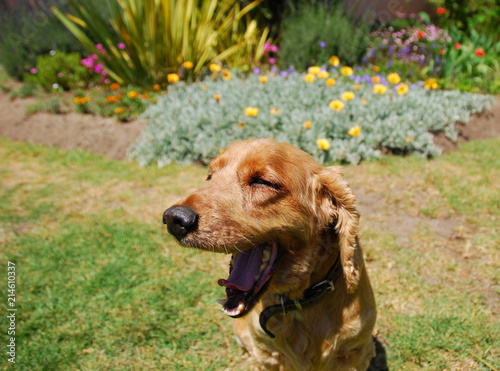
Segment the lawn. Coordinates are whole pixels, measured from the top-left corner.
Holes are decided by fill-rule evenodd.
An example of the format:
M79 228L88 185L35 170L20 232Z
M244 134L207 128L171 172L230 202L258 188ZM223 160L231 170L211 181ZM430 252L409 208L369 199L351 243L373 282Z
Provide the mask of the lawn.
M81 151L68 151L0 139L0 265L5 278L9 261L16 264L16 303L17 307L16 346L16 366L26 370L56 370L71 369L94 370L159 369L246 370L232 335L231 320L221 312L215 300L224 294L216 283L227 271L227 257L178 247L160 222L163 211L176 200L203 184L207 171L204 167L169 165L160 169L151 166L143 168L134 163L118 162ZM377 336L385 348L389 369L429 370L458 369L496 370L500 368L500 254L499 249L500 185L500 138L477 142L469 142L456 151L431 160L414 157L390 157L345 168L346 177L364 199L361 238L379 309ZM8 326L6 315L1 315L0 324L3 334ZM5 284L0 297L3 309L7 301ZM0 362L2 369L10 369L4 354ZM441 225L451 229L451 233L442 234ZM399 225L393 221L396 215L404 221ZM367 202L376 198L377 208Z

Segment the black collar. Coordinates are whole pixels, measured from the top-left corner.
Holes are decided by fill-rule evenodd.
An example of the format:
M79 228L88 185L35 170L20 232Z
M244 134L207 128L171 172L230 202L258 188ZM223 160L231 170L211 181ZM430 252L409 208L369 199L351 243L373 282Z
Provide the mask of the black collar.
M315 284L304 291L303 299L299 300L292 300L283 295L280 296L281 300L281 304L274 305L266 307L261 313L259 319L260 324L265 333L272 338L276 336L268 330L266 326L269 319L275 315L280 313L284 315L290 312L298 310L304 310L317 304L324 300L334 289L334 282L342 275L343 271L340 261L340 253L335 262L323 280Z

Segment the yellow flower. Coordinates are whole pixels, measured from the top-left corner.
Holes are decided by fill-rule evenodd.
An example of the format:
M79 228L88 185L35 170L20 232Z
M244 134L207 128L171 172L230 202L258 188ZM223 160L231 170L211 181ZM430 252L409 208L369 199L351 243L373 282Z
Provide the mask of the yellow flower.
M118 101L118 98L115 96L109 96L105 98L105 101L108 103L114 103Z
M232 76L231 72L227 69L223 69L222 72L222 79L226 81L227 81L231 80Z
M402 83L398 85L397 84L396 89L399 95L403 95L407 94L407 93L409 89L407 84L403 83Z
M274 115L277 115L281 114L281 110L278 108L274 108L274 107L270 109L270 113Z
M353 86L353 90L357 90L361 89L362 85L360 84L354 84Z
M431 78L426 80L425 80L424 84L424 88L430 90L428 89L435 90L438 88L438 84L436 78Z
M363 97L361 100L362 103L366 105L367 103L368 105L368 101L367 98Z
M127 94L127 96L131 99L138 98L140 94L136 91L129 91Z
M353 99L354 97L355 99L355 95L354 93L350 91L345 91L347 92L344 92L341 96L342 99L346 101L349 101Z
M314 82L315 78L315 76L313 74L309 73L304 76L304 79L306 83L310 83Z
M329 106L331 109L336 111L340 111L344 108L345 104L341 101L337 99L338 100L334 100L330 101Z
M303 124L306 129L310 129L312 125L311 121L305 121L307 122L303 122L305 123Z
M252 117L256 117L258 115L259 111L259 109L255 107L246 107L244 111L245 115Z
M319 139L317 139L317 146L322 150L328 150L330 147L330 143L327 139L321 138Z
M386 93L387 89L387 86L380 84L375 84L372 91L373 94L378 94L382 95Z
M332 78L328 78L325 82L327 86L331 87L331 86L335 85L336 81L336 80Z
M170 84L174 84L179 82L180 80L180 78L178 74L176 73L171 73L167 75L167 80Z
M401 80L401 78L398 73L390 73L387 77L387 81L392 84L399 84Z
M308 68L308 73L315 75L319 74L321 70L322 69L318 66L312 66Z
M259 79L260 82L264 84L267 82L268 78L267 76L261 76Z
M318 73L318 77L321 79L325 79L328 78L329 74L327 71L323 70L322 70Z
M241 129L245 128L245 124L241 122L237 124L237 126L240 130Z
M345 66L340 69L341 74L345 76L349 76L353 75L353 69L351 67Z
M363 129L359 126L353 126L348 132L348 134L354 137L358 137L362 130Z
M114 110L115 114L120 114L124 112L124 109L122 107L118 107Z
M405 139L405 143L409 143L415 140L414 139L414 138L410 136L407 136Z
M183 64L184 68L187 70L189 70L193 68L194 66L193 62L189 61L185 61Z
M110 88L111 92L112 91L116 90L120 88L120 84L115 82L116 83L112 83L109 88Z
M337 56L332 56L329 58L329 62L332 66L336 67L340 64L340 60L339 59Z
M209 66L210 71L213 72L220 72L222 68L221 67L221 66L215 63L211 63Z
M376 65L375 64L372 68L374 72L379 72L380 71L380 67Z
M213 96L217 103L219 103L221 96L220 94L216 94Z
M203 90L204 91L208 89L208 86L204 84L201 86L202 91Z
M380 77L376 76L373 76L372 79L372 81L376 84L380 83L381 80Z
M161 86L160 84L156 84L153 86L153 90L157 92L159 92L161 90Z

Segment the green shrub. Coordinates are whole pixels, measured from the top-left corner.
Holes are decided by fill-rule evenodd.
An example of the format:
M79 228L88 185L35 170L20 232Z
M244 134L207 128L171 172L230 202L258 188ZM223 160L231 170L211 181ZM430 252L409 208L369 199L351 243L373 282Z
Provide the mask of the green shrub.
M34 8L31 4L35 2L24 0L18 0L10 2L0 1L0 64L4 66L9 75L13 78L21 80L25 72L35 66L37 55L47 54L52 50L58 50L68 52L83 52L84 49L50 11L50 5L57 5L64 13L69 9L66 0L53 0L37 1Z
M345 13L341 6L328 7L323 4L303 4L293 9L288 17L282 20L280 49L282 66L286 67L293 66L297 69L303 71L309 66L326 62L330 56L335 55L347 64L352 65L359 61L365 52L368 42L368 27L361 22L354 24Z
M258 76L252 75L245 80L235 79L228 81L208 81L202 84L178 85L171 87L168 94L158 98L158 103L150 106L141 117L150 124L128 153L142 165L157 163L160 167L172 162L187 163L201 161L206 163L234 140L248 138L271 137L291 143L311 154L320 162L341 161L351 163L380 156L381 149L388 148L395 152L433 156L439 154L440 150L433 142L432 132L443 132L452 139L456 139L455 121L468 122L470 112L482 111L493 99L489 96L466 94L455 91L430 91L416 85L409 88L407 95L400 95L390 88L384 95L373 95L373 83L354 84L352 79L340 77L335 85L328 87L323 79L317 78L311 83L306 83L303 75L293 74L286 77L268 77L267 83L262 83ZM330 101L340 99L345 91L355 91L355 99L344 101L345 107L338 112L329 107ZM247 116L244 110L250 106L258 109L257 117ZM330 146L325 150L319 148L318 139L326 139Z
M80 63L81 57L79 53L67 53L56 51L48 55L41 55L37 57L36 68L33 68L29 73L25 73L25 81L34 83L49 91L55 88L60 88L64 90L69 90L80 87L85 87L88 83L90 79L90 75L87 68Z
M111 17L104 17L99 8L85 0L69 0L75 14L66 16L60 10L53 8L54 13L91 53L98 53L95 43L99 43L107 58L101 59L110 77L121 84L126 83L138 86L150 87L157 83L165 82L169 73L177 73L191 78L199 75L207 64L212 61L220 62L237 52L245 51L263 53L263 34L254 22L243 22L243 18L249 11L257 6L262 0L254 0L242 9L237 0L212 0L206 1L188 0L184 1L156 0L139 1L135 0L110 0ZM187 61L194 63L188 70L183 63ZM255 47L246 49L251 41Z

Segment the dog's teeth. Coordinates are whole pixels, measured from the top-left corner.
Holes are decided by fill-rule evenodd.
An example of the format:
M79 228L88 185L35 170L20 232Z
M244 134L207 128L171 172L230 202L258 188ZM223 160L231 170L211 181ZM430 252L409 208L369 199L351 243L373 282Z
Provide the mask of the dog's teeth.
M271 254L270 250L268 249L270 248L266 248L263 252L263 254L262 261L264 262L268 262L270 258Z
M224 306L226 304L227 300L227 298L225 299L217 299L216 302L222 306Z
M255 275L254 280L255 282L259 280L261 276L262 271L260 272L259 273Z
M239 313L240 313L244 310L245 306L245 304L241 302L238 306L238 308L237 308Z
M259 274L262 274L265 269L266 269L267 265L266 263L262 263L260 267Z

